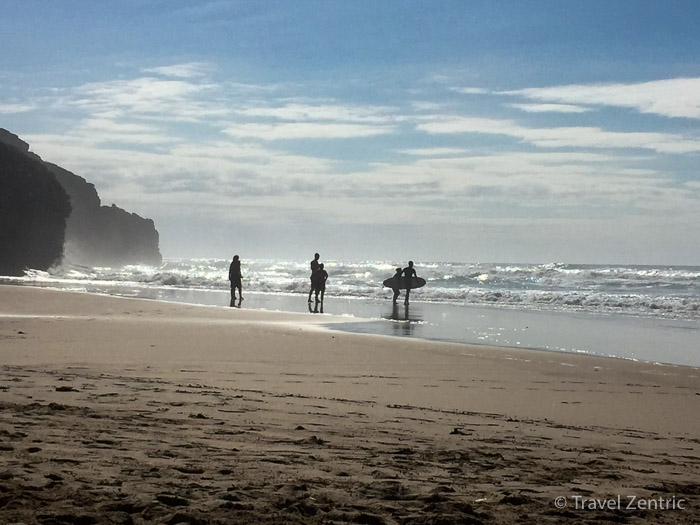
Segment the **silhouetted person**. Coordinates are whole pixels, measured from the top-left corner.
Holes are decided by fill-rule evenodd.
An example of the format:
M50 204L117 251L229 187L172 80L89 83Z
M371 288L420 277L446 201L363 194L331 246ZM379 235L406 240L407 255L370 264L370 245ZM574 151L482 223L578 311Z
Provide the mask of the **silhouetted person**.
M406 294L404 304L408 306L409 302L410 292L412 284L412 277L417 277L416 271L413 267L414 264L413 261L409 261L408 265L409 266L403 269L403 273L405 280L406 290Z
M310 279L311 283L311 286L308 297L308 301L310 304L312 294L314 291L314 281L313 276L315 272L319 270L320 266L319 260L320 256L318 253L314 253L314 259L310 263L311 275Z
M393 304L397 304L397 300L400 294L401 277L403 273L402 268L398 267L400 268L396 268L396 272L393 278L392 291L393 289Z
M237 305L235 304L236 298L236 288L239 292L239 298L238 307L243 299L242 294L242 284L241 263L238 255L235 254L229 268L229 278L231 285L231 302L230 306L233 307Z
M318 269L312 275L311 279L312 283L312 287L315 292L315 301L317 305L319 302L319 291L320 293L320 302L323 303L325 290L325 285L328 278L328 274L324 268L324 264L320 263Z

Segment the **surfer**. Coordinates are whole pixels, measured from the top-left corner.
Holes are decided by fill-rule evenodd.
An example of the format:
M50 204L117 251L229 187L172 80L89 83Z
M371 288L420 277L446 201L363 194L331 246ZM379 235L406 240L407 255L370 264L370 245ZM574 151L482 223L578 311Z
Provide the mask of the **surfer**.
M310 263L311 274L310 278L311 282L311 286L308 297L308 302L311 302L312 293L314 292L314 273L318 271L320 267L319 259L320 257L319 253L314 253L314 259Z
M320 263L318 269L312 275L311 279L312 283L312 287L315 292L315 301L318 305L319 301L319 291L320 293L320 302L323 303L325 290L325 285L328 278L328 273L325 271L323 263Z
M412 278L418 278L415 269L413 268L414 264L413 261L409 261L408 265L409 266L403 269L403 274L405 281L406 294L404 303L407 307L409 304L409 298L412 285Z
M239 307L243 299L242 294L242 284L241 263L238 255L234 255L234 256L229 269L229 279L231 283L231 302L230 306L233 307L237 305L235 304L236 298L236 288L239 290L239 298L238 305Z
M397 304L397 300L400 294L401 277L403 273L403 268L398 267L395 274L392 279L393 279L392 283L393 297L393 304Z

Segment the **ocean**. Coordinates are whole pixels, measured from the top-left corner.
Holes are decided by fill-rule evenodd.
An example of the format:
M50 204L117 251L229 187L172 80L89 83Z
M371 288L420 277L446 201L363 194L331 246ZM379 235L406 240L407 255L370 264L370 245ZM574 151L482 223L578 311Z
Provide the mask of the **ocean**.
M426 286L411 292L411 305L395 307L391 303L392 291L382 287L382 280L392 276L398 263L387 261L323 261L329 274L323 313L345 316L343 323L328 322L331 328L358 332L485 345L526 348L558 352L571 352L700 367L700 266L666 266L462 263L452 262L416 262L417 274L427 280ZM229 306L228 259L171 259L156 267L91 268L67 264L46 272L29 270L23 278L2 277L2 282L225 307ZM260 260L242 260L244 308L319 313L314 304L308 307L309 261Z

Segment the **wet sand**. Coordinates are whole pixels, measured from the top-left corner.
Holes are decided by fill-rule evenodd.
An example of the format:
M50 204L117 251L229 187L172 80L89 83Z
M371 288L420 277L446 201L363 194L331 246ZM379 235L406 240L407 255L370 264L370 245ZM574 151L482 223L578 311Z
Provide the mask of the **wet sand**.
M668 317L649 317L604 313L464 305L420 301L419 291L408 309L402 303L391 307L391 290L385 290L387 295L384 301L326 295L324 315L343 316L342 323L332 324L332 317L327 318L328 325L338 330L377 335L389 335L455 343L578 353L603 357L616 357L658 363L700 367L700 353L698 349L700 337L700 320ZM224 289L219 290L170 287L151 287L121 283L87 283L79 282L38 282L21 284L125 297L214 306L228 306L231 292ZM314 312L314 305L306 303L306 294L275 294L246 291L245 309L303 313Z
M342 318L195 306L0 285L0 523L516 523L697 523L700 503L700 369L569 354L471 346L328 331L319 322L343 322Z

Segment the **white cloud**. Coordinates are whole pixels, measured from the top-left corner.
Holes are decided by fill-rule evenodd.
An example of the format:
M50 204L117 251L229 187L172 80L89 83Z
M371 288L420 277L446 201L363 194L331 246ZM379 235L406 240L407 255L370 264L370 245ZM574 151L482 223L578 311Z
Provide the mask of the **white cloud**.
M564 113L582 113L591 111L591 108L569 104L553 104L507 104L511 107L530 113L543 113L547 112Z
M0 114L14 114L27 112L36 109L36 106L29 104L20 104L4 103L0 103Z
M245 160L251 163L257 162L262 165L267 164L272 156L278 156L278 153L257 143L245 142L219 141L202 143L184 142L176 144L170 151L171 155L176 157L197 158L203 162L224 160L222 161L235 160L238 162Z
M263 124L257 123L238 124L226 128L222 131L231 137L248 138L267 140L305 139L334 139L367 137L387 134L394 131L394 126L375 126L358 124L299 122L295 123Z
M487 90L482 88L474 87L462 87L460 88L452 88L453 91L463 94L487 94L490 92Z
M101 132L103 131L122 134L134 134L151 133L158 130L156 127L151 125L123 122L117 122L103 118L90 118L81 122L80 127L86 131L97 132Z
M528 128L520 125L511 120L453 116L428 118L426 123L417 125L417 129L433 134L452 134L467 133L501 135L513 137L540 147L553 148L573 147L582 148L635 148L648 149L665 153L688 153L700 151L700 140L688 138L681 135L655 132L614 132L595 127Z
M402 119L393 107L287 102L280 105L260 105L260 90L249 84L214 84L193 79L203 67L199 62L151 69L147 71L184 77L178 80L149 77L85 84L73 90L73 95L64 100L64 105L78 107L88 112L92 118L109 119L114 123L149 120L163 124L169 122L189 122L209 125L235 138L270 140L286 139L349 138L376 136L392 132L396 123ZM166 138L158 140L141 135L142 143L168 142ZM233 114L244 118L250 122L229 123ZM266 93L280 89L280 85L271 85ZM107 140L121 140L112 133ZM270 119L281 122L259 122Z
M193 62L189 63L179 64L174 65L150 68L146 68L142 70L143 72L156 74L169 77L184 78L198 78L206 76L207 72L210 68L209 64L202 62Z
M163 130L156 126L147 124L123 121L117 121L106 118L88 118L79 123L69 134L76 139L82 139L97 146L106 142L133 144L148 144L155 145L176 142L177 138L170 135Z
M437 147L432 148L419 148L396 150L399 152L407 155L427 157L440 156L446 156L464 154L465 150L461 148Z
M258 213L263 221L270 211L299 205L297 195L307 195L316 191L325 175L332 171L331 161L307 156L290 154L256 145L222 141L197 143L180 142L160 152L133 149L127 145L112 145L108 148L95 146L89 138L76 135L29 135L22 138L29 142L32 150L44 158L84 177L95 185L104 204L113 203L156 220L158 214L197 213L210 213L246 221Z
M261 84L226 81L221 83L221 88L227 92L238 93L242 93L252 95L258 95L262 94L269 95L275 92L278 92L292 86L284 83Z
M44 136L23 136L43 158L67 168L95 183L104 203L113 203L157 220L164 239L177 235L157 218L186 213L209 214L213 220L230 220L240 224L268 224L297 218L312 209L315 216L323 216L325 224L447 224L456 227L480 220L490 224L511 220L520 225L536 222L532 217L559 219L575 217L597 220L600 215L625 217L630 209L649 210L660 216L693 207L692 191L673 187L667 175L640 167L638 158L585 152L510 153L470 156L456 148L414 148L417 160L401 164L376 164L367 169L351 173L335 173L333 161L300 155L292 155L257 143L230 141L177 142L160 153L113 148L94 147L87 136L64 135ZM112 127L110 123L91 122L95 129L103 127L114 132L148 133L150 129L136 124Z
M312 121L316 120L327 121L338 121L358 123L389 123L395 121L397 117L392 115L394 109L389 107L371 106L318 105L301 104L296 103L278 107L251 107L236 111L243 115L257 117L271 117L279 120L300 121Z
M607 84L573 85L539 88L532 88L500 92L500 94L520 96L528 99L561 103L626 107L635 109L642 113L649 113L672 117L700 118L700 78L678 78L631 84Z
M420 215L423 222L444 221L454 224L485 217L492 219L512 217L522 221L527 217L622 217L643 214L662 216L696 208L700 196L677 184L671 174L644 168L637 159L588 153L507 153L503 154L434 159L422 159L410 164L377 164L371 172L352 174L347 178L365 186L363 197L368 200L374 192L383 200L376 204L401 203L414 207L413 221ZM407 193L397 181L419 189L414 193ZM337 184L338 194L343 195L343 184ZM376 211L378 218L386 214L381 210ZM386 221L390 220L391 214L387 213Z
M422 112L424 111L433 112L437 112L443 109L443 104L436 102L422 100L424 101L413 101L411 104L414 110Z
M86 84L76 88L68 104L93 112L118 111L142 115L158 115L165 120L182 120L195 121L214 116L219 116L229 113L228 109L215 101L211 102L202 94L213 92L218 89L217 85L196 83L180 80L167 80L150 77L142 77L130 80L120 80Z
M56 111L61 119L72 111L69 124L57 126L51 135L22 136L38 154L94 182L103 199L150 217L206 214L238 224L279 225L280 217L321 216L326 224L409 224L447 225L456 233L464 225L477 223L523 225L579 219L585 224L611 217L629 220L642 215L659 218L675 215L678 225L697 212L698 183L683 183L674 172L674 165L689 162L687 157L662 158L653 152L700 152L700 138L690 132L620 132L594 127L526 125L529 114L520 114L520 119L474 118L460 115L471 101L453 95L443 99L422 95L418 102L401 100L363 104L329 97L312 98L298 94L316 91L292 84L260 85L228 82L212 83L196 63L154 68L138 78L91 83L26 103ZM342 158L335 163L336 143L320 156L300 139L346 139L384 136L351 163ZM569 113L599 108L593 100L568 101L535 99L502 99L523 111ZM501 137L472 148L463 133L475 133ZM540 147L536 152L508 152L523 149L516 141ZM422 134L400 126L408 116ZM178 235L163 225L163 238ZM463 88L477 95L485 89ZM399 156L396 162L375 161Z

